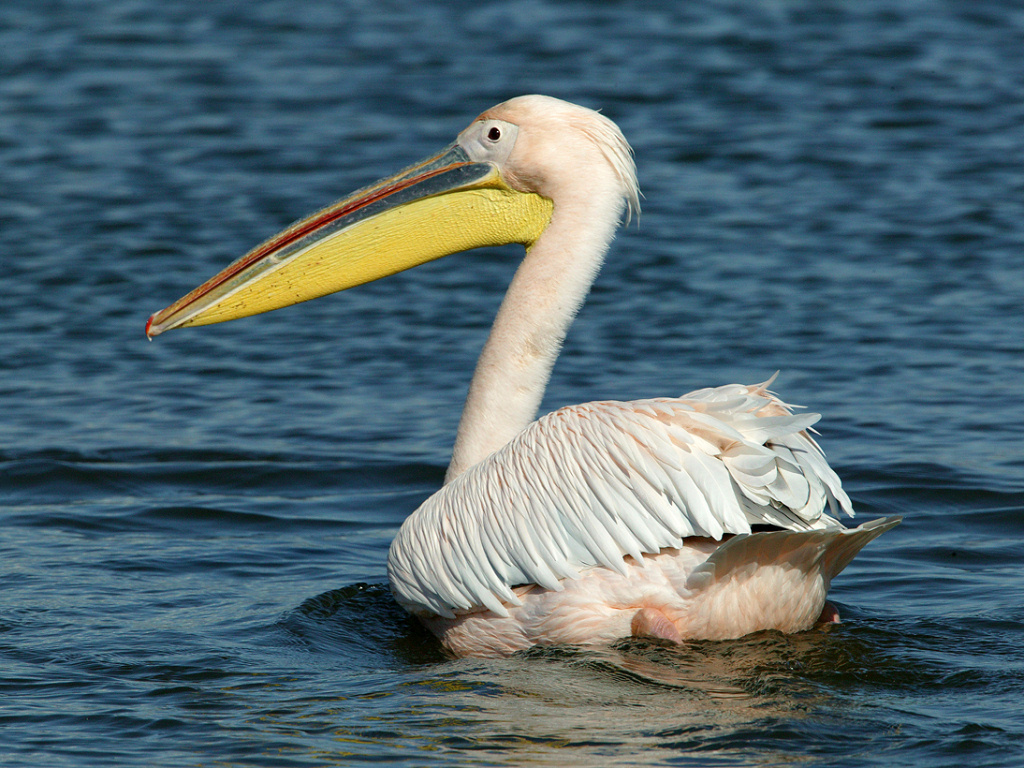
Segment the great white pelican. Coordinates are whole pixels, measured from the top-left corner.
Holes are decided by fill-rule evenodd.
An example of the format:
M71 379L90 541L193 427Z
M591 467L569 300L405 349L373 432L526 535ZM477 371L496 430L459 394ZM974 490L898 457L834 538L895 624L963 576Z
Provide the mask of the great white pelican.
M145 331L151 337L181 326L209 324L261 313L366 283L449 254L483 246L521 242L526 252L501 306L472 379L444 485L404 522L389 551L388 573L393 596L457 655L503 655L538 644L604 644L629 635L669 640L734 638L759 630L801 631L839 616L825 598L831 581L867 543L899 523L899 518L883 518L848 530L832 515L853 513L850 500L809 432L819 415L795 412L762 385L705 388L680 397L576 405L534 420L555 359L623 217L638 211L639 195L631 149L616 125L598 112L548 97L533 95L513 99L484 112L442 152L290 226L149 320Z

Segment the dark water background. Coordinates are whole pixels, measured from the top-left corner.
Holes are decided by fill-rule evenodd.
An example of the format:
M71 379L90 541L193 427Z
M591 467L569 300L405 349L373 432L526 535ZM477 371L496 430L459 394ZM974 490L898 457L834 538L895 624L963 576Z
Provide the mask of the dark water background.
M1019 2L556 2L286 1L3 0L0 24L0 764L36 766L349 765L680 765L1017 766L1024 755L1024 13ZM834 586L846 623L829 631L668 648L626 642L605 651L548 650L501 661L451 660L390 601L384 581L385 550L401 521L441 482L470 370L519 253L513 248L463 254L358 290L251 320L144 340L145 318L290 221L445 144L485 107L521 92L542 92L604 109L634 143L645 200L640 224L622 233L556 368L545 408L592 399L677 394L703 385L761 381L780 368L779 393L823 413L822 442L864 518L903 513L905 523L867 549Z

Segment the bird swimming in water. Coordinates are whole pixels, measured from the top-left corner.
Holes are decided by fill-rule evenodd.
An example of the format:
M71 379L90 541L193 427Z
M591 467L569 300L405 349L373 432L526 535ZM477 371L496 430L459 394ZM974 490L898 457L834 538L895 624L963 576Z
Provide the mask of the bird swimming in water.
M826 598L831 581L867 543L901 522L893 516L846 529L834 516L853 513L850 500L809 432L820 416L795 413L763 384L718 386L677 397L573 405L535 419L557 354L623 219L639 210L639 192L631 149L616 125L598 112L550 97L530 95L503 102L480 115L445 150L290 226L149 320L146 331L150 338L176 327L214 323L273 310L369 282L440 257L483 246L521 242L527 249L498 313L472 379L444 485L404 522L389 551L388 572L393 595L456 655L501 656L538 644L604 644L633 635L671 641L736 638L759 630L801 631L839 616Z

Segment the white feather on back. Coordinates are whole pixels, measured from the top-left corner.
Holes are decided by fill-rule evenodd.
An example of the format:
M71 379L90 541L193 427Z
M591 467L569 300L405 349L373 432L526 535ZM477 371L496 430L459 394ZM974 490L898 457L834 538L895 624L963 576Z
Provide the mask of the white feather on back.
M711 537L750 532L751 525L768 524L791 530L822 530L841 526L823 507L853 515L850 501L808 430L820 418L816 413L797 414L766 390L767 384L754 387L735 385L700 390L679 398L589 403L561 409L534 422L508 444L475 465L430 497L403 525L389 552L388 572L395 598L410 611L445 616L486 608L501 616L508 615L504 604L521 604L511 587L531 583L559 592L562 580L579 578L581 570L598 565L624 573L624 556L640 559L666 548L680 548L685 537Z

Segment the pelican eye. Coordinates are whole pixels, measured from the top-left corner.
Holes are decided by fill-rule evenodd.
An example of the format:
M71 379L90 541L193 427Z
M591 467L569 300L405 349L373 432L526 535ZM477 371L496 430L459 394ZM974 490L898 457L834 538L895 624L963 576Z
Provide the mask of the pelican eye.
M501 130L497 127L491 127L487 135L488 139L492 141L498 141L501 137Z

